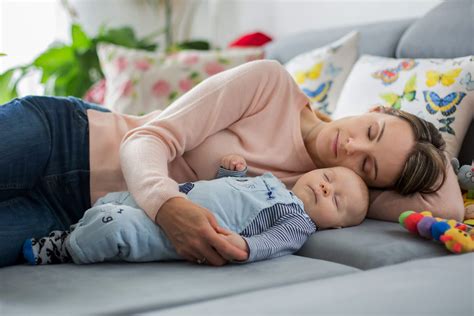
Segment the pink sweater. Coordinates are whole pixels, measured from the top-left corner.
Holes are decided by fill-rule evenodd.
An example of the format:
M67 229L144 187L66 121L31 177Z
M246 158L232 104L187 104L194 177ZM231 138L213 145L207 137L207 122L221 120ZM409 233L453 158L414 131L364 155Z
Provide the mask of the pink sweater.
M173 197L187 197L178 191L178 183L214 178L221 159L224 155L234 153L246 158L250 176L271 172L291 188L299 176L306 172L316 168L305 148L300 129L300 112L309 101L284 68L274 61L255 61L211 77L174 102L174 104L163 111L156 111L142 117L131 116L115 113L106 113L89 110L90 138L91 196L92 204L100 197L111 191L130 191L138 203L153 220L163 203ZM397 204L392 204L392 211L400 212L400 201L406 199L388 191L372 199L376 207L382 207L380 197L386 194L393 194L390 199L396 199ZM412 207L424 209L434 201L427 201L421 196L406 200ZM456 192L451 189L451 196L456 197Z

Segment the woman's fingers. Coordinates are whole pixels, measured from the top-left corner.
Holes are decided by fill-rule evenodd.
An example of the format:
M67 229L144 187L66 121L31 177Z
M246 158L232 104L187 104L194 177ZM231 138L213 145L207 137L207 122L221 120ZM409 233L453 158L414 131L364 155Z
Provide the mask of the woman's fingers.
M164 203L156 217L156 223L161 227L179 255L190 261L202 260L205 258L209 264L218 266L223 265L228 261L223 257L220 252L213 249L213 244L219 244L222 249L228 244L231 246L227 241L223 244L217 232L213 227L217 227L217 223L213 215L206 209L199 206L184 198L173 198ZM224 252L224 254L231 253L231 251Z

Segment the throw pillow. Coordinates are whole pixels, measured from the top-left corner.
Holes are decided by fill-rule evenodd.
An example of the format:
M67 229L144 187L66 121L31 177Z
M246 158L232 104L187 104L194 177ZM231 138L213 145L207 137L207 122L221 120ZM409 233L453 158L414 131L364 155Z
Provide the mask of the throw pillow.
M288 70L302 90L310 98L312 108L323 112L330 115L334 112L338 99L344 83L350 71L358 56L358 46L359 34L356 32L351 32L342 38L326 46L298 55L285 64L285 68Z
M186 50L169 55L162 53L131 49L110 44L100 44L98 49L99 60L106 79L105 106L117 112L135 115L143 115L157 109L164 109L177 98L205 79L217 73L231 68L249 61L263 58L263 50L259 48L247 48L206 51Z
M366 112L375 105L389 106L412 113L434 124L442 134L447 144L447 151L453 157L457 155L469 125L474 118L474 56L452 59L395 59L365 55L357 62L347 80L340 97L334 117L335 119L347 116L360 114Z

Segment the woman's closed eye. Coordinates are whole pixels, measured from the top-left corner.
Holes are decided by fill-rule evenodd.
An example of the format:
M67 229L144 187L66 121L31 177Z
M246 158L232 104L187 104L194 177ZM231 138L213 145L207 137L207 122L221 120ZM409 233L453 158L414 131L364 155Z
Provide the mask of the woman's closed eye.
M378 125L370 125L367 130L367 135L368 139L372 141L373 140L377 137L377 129Z

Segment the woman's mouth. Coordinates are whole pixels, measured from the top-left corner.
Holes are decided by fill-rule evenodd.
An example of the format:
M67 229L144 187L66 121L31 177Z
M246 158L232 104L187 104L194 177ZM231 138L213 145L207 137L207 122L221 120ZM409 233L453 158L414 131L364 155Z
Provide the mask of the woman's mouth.
M338 131L335 138L334 139L332 143L332 149L334 153L336 158L337 158L338 154L338 145L339 131Z

